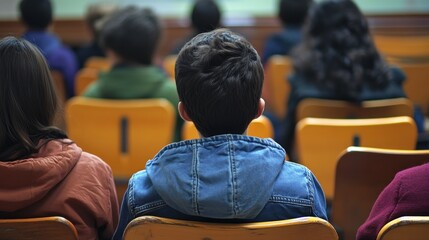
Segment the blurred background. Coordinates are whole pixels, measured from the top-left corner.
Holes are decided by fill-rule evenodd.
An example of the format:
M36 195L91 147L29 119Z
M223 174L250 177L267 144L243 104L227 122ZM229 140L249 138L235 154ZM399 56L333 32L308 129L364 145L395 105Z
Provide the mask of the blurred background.
M163 40L157 55L161 58L166 56L177 40L189 34L190 30L188 17L194 1L190 0L123 0L107 1L85 0L53 0L54 8L54 23L53 30L61 39L64 43L75 49L90 41L90 34L85 25L84 18L85 12L88 6L94 3L103 2L121 5L136 5L150 7L162 18L164 26ZM389 34L427 34L429 30L429 0L390 0L386 1L376 0L357 0L355 1L367 16L371 26L371 30ZM263 43L270 34L282 28L277 16L277 0L217 0L222 12L222 25L242 34L249 39L258 51L262 51ZM18 0L1 0L0 5L0 38L9 35L19 36L24 30L19 20L17 8Z

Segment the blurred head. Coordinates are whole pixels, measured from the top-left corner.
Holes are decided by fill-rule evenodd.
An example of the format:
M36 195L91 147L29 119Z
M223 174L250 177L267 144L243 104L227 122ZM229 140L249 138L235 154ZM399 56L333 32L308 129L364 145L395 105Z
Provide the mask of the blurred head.
M95 38L97 38L99 32L101 27L102 23L101 24L102 19L106 17L113 12L118 9L118 5L100 2L89 5L86 12L85 17L86 22L89 27Z
M124 62L148 65L152 64L152 59L161 35L161 25L156 15L149 9L145 9L134 7L127 7L120 10L116 11L107 18L103 25L100 35L101 46L107 51L111 50Z
M278 16L284 25L294 25L301 26L304 22L306 18L307 14L308 11L313 2L312 0L280 0L279 3L279 9Z
M53 14L52 5L50 0L22 0L19 5L19 7L21 18L24 23L29 29L36 30L45 30L51 23L53 19Z
M191 16L192 24L198 33L207 32L215 29L220 26L221 12L218 6L214 0L197 0L192 10Z
M205 137L222 134L243 134L251 121L262 113L264 105L261 95L264 74L260 59L256 51L246 39L227 30L219 29L211 32L199 34L187 43L180 52L176 61L175 74L178 94L180 100L179 111L185 120L192 120L201 134Z
M18 39L13 37L6 37L0 41L0 107L1 111L0 116L0 161L14 160L24 156L28 156L36 152L39 147L39 140L44 139L53 139L64 138L67 136L56 128L52 127L57 108L57 98L48 66L44 58L37 48L25 40Z
M308 19L304 28L304 37L302 42L293 54L295 71L307 76L308 80L319 84L324 87L334 89L338 94L353 98L357 97L363 84L365 83L374 88L382 88L388 80L388 68L376 49L369 32L368 25L364 16L352 0L327 0L314 5L314 7L310 10Z

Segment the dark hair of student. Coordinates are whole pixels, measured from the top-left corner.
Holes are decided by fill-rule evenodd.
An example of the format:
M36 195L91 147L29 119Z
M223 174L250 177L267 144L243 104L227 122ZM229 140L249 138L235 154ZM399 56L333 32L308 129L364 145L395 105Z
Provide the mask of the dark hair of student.
M319 87L333 90L346 99L354 100L358 98L361 89L364 84L375 89L380 89L384 87L389 80L390 75L388 67L380 55L375 47L369 31L367 22L365 18L353 1L347 0L330 0L321 2L315 5L310 11L306 26L304 28L304 38L302 42L292 54L294 65L294 71L304 76L308 80L321 86Z
M18 39L14 37L6 37L0 41L0 107L1 111L0 118L0 161L12 161L17 159L21 159L35 153L46 143L50 140L67 138L66 134L56 127L52 127L57 108L57 98L55 90L48 66L43 56L37 48L25 40Z
M304 22L306 18L307 14L308 11L313 2L313 0L280 0L279 3L279 9L278 16L281 21L282 21L283 25L292 25L301 26Z
M221 12L218 6L214 0L197 0L192 10L191 16L192 24L195 29L199 33L211 31L219 27L221 18Z
M29 29L36 30L45 30L50 24L52 22L53 16L52 4L51 4L50 0L22 0L19 5L19 7L21 18L24 23Z
M175 68L175 75L179 99L183 103L185 111L195 124L199 132L205 137L222 134L243 134L251 121L256 116L264 78L263 68L257 53L250 43L242 37L224 29L214 30L214 31L197 35L183 47L178 56Z
M121 57L125 62L142 64L145 65L151 65L153 56L161 36L161 26L159 20L152 10L145 8L141 8L130 6L117 11L110 15L104 23L100 34L101 46L105 49L110 49Z

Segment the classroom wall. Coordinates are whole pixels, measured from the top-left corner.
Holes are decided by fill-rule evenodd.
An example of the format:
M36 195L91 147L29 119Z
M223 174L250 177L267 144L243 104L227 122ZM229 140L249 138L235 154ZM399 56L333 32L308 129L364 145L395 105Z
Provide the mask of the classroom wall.
M141 6L151 7L160 15L164 17L182 18L186 18L194 0L106 0L102 1L98 0L52 0L55 8L55 16L59 19L82 18L86 8L89 4L97 2L105 2L116 3L122 5L133 4ZM420 14L429 13L429 0L354 0L366 14ZM276 15L276 7L278 0L217 0L223 11L226 18L231 17L267 17ZM18 19L17 6L19 0L0 0L0 19Z

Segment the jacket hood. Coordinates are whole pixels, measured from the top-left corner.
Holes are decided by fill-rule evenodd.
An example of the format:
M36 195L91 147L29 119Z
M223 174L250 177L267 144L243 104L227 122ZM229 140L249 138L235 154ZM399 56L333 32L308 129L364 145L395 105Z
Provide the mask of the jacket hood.
M210 218L226 219L237 218L246 219L256 217L263 208L271 196L274 184L282 169L285 159L285 150L271 139L263 139L240 135L232 135L228 134L207 138L184 141L168 145L157 154L154 159L148 162L146 169L148 175L156 191L169 206L185 214Z
M0 211L7 212L13 212L28 207L41 199L53 188L67 176L69 172L73 169L81 155L82 150L74 144L70 143L70 140L63 140L63 142L52 140L43 146L39 151L30 158L8 162L4 162L0 161L0 175L3 179L0 183Z
M100 91L105 98L121 99L134 98L145 98L152 97L154 92L157 92L165 83L166 75L158 67L152 66L137 67L131 66L118 66L120 67L115 67L110 71L105 73L101 73L98 81L100 81Z

